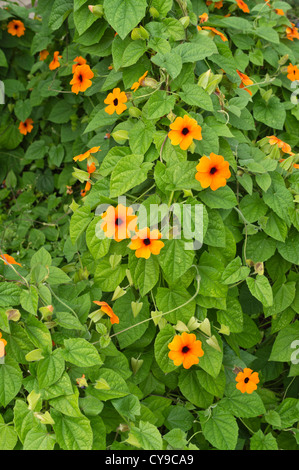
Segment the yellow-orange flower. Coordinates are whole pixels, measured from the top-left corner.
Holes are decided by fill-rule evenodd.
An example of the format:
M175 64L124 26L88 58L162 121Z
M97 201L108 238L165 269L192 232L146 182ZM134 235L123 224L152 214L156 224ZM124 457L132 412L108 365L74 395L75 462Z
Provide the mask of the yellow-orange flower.
M48 57L49 53L45 48L44 50L40 51L39 56L39 60L42 61L43 61Z
M131 232L135 231L137 223L137 216L133 215L133 208L131 207L128 208L121 204L119 204L116 208L109 206L107 210L102 214L102 219L101 228L105 234L106 238L112 238L118 242L131 237Z
M238 373L235 379L237 381L236 388L242 392L243 393L247 392L246 393L250 394L255 390L257 389L257 385L259 382L258 372L254 372L249 368L244 368L244 370Z
M82 154L80 154L74 157L73 160L76 161L80 161L80 162L85 160L86 159L90 157L90 155L99 151L100 151L100 146L96 146L98 147L94 147Z
M170 349L168 356L174 363L174 365L179 366L182 364L185 369L189 369L191 366L199 363L199 357L201 357L205 354L202 348L202 342L199 340L197 340L195 334L191 333L183 332L182 335L176 335L171 343L168 344L168 348Z
M220 9L221 9L223 5L223 0L217 1L219 2L214 2L210 0L208 0L207 2L206 0L206 5L208 6L212 5L215 7L213 8Z
M94 76L94 74L90 68L89 65L85 64L83 65L77 65L74 72L73 79L69 82L72 86L71 90L74 93L78 95L79 91L83 92L92 85L92 81L91 80Z
M207 21L208 21L209 17L207 13L203 13L202 15L199 15L200 23L201 24Z
M112 92L108 94L108 95L104 101L104 103L108 105L105 109L105 112L111 115L115 112L119 115L127 109L127 105L123 104L127 102L127 97L125 92L121 92L120 88L114 88Z
M287 77L287 78L293 82L294 81L299 80L299 70L297 66L295 64L295 66L290 63L287 69L288 74Z
M285 16L285 14L283 10L278 8L276 9L275 10L276 14L280 15L281 16Z
M72 61L76 63L72 66L72 73L74 74L75 71L77 66L80 65L85 65L87 61L82 56L78 56Z
M28 118L23 122L21 121L19 125L19 130L21 134L26 135L32 131L33 127L33 125L32 125L34 121L30 118Z
M203 188L210 187L214 191L221 187L226 186L226 181L231 175L229 168L229 162L224 160L223 156L212 153L211 152L210 157L204 156L201 158L197 166L196 165L197 172L195 176L196 180L198 180Z
M5 355L5 346L7 345L7 341L3 338L2 339L2 334L0 331L0 358L3 358Z
M241 79L241 81L240 88L244 88L250 95L252 95L252 91L247 88L246 87L253 84L253 82L247 75L243 73L238 70L236 70Z
M200 30L209 30L215 34L216 35L220 36L220 38L224 41L228 41L228 40L224 34L216 29L217 28L205 26L199 27L201 26L197 26L197 29Z
M284 142L275 136L273 135L271 136L267 136L267 137L269 140L269 144L272 145L276 145L285 153L294 155L293 154L290 145Z
M187 115L184 115L184 118L180 117L177 117L174 122L170 126L170 130L168 134L172 145L180 145L181 150L185 150L189 148L193 141L193 139L198 140L202 140L201 128L198 124L196 120L192 118Z
M50 62L49 67L50 70L54 70L61 66L60 65L59 58L63 58L61 57L63 56L59 55L59 51L55 51L54 53L53 60Z
M22 21L18 20L13 20L8 23L7 28L8 33L14 36L20 37L25 34L25 29L26 29Z
M94 163L94 161L91 165L87 165L87 170L90 176L93 172L95 172L96 171L96 167Z
M80 388L84 388L88 387L88 384L85 377L85 374L83 374L82 377L76 379L76 381L78 385Z
M90 181L87 181L85 187L83 191L82 189L80 193L82 197L85 197L87 192L90 191L91 187L91 185Z
M134 92L141 86L144 79L147 76L148 72L147 70L137 81L138 82L133 83L132 87L131 88Z
M291 27L287 27L286 30L286 35L289 40L293 41L293 39L299 39L299 32L294 23L291 23Z
M250 11L247 4L242 0L236 0L236 2L239 8L245 13L249 13Z
M150 231L150 229L146 227L138 231L134 237L133 236L130 245L129 243L129 248L135 251L135 256L138 258L143 258L147 259L152 255L150 254L156 255L160 254L161 249L164 247L164 243L160 239L162 235L157 229Z
M96 304L100 306L101 306L101 310L105 313L110 317L111 324L119 324L119 317L115 314L110 306L106 302L102 301L92 301Z
M5 265L9 265L7 264L22 266L20 263L16 262L14 258L11 256L7 254L2 254L4 255L0 255L0 256L4 262Z

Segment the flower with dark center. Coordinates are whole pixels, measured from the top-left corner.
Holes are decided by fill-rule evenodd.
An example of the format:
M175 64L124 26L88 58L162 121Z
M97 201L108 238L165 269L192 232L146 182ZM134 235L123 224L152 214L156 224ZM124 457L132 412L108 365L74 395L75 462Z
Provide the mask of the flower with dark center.
M133 237L129 246L130 249L135 250L135 256L138 258L143 258L147 259L152 255L150 254L156 255L160 254L161 249L164 247L164 243L159 239L163 236L157 229L150 231L150 229L146 227L138 231L134 237Z
M171 343L168 344L168 348L170 349L168 356L174 363L174 365L178 366L182 364L185 369L189 369L193 365L199 363L199 358L203 356L204 352L202 348L202 342L196 339L196 335L192 333L192 334L183 331L182 335L176 335Z
M167 134L170 139L172 145L180 145L181 150L187 150L193 142L193 139L198 140L202 140L201 128L198 124L196 120L192 118L187 115L184 115L184 118L180 117L177 117L174 122L170 126L171 131Z
M137 222L137 216L133 215L133 209L130 207L128 208L120 204L116 208L109 206L107 210L102 215L101 229L104 231L106 237L111 238L118 242L131 237L131 232L135 231L136 226Z
M77 65L74 72L73 78L70 83L72 85L72 89L71 89L73 93L78 94L80 90L82 92L83 92L92 85L92 81L91 80L94 76L94 74L87 63L82 65Z
M128 100L127 96L125 92L121 92L120 88L114 88L112 92L108 94L105 100L104 99L104 103L108 105L105 109L105 112L111 115L115 112L119 115L127 109L127 107L125 104Z
M249 368L244 368L245 369L241 371L237 374L236 379L235 379L237 383L235 387L243 393L247 393L250 394L255 390L257 389L257 385L259 382L258 372L254 372Z
M18 20L13 20L8 23L7 28L8 33L14 36L20 37L25 34L25 29L26 29L22 21Z
M19 129L20 133L24 135L31 132L33 128L33 125L32 125L34 121L30 118L27 118L24 122L20 122Z
M214 191L221 187L226 186L226 181L231 175L229 168L229 163L224 160L223 156L212 153L211 152L210 157L204 156L200 159L199 163L196 167L197 171L195 177L200 183L203 188L209 187Z

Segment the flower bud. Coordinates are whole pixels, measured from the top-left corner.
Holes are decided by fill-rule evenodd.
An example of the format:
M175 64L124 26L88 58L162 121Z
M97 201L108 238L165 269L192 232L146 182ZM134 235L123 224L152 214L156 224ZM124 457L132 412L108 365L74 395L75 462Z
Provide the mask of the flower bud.
M207 340L206 339L206 343L210 345L212 347L220 352L221 352L221 349L217 340L215 336L214 335L212 336Z
M211 327L210 322L208 318L205 318L204 321L201 322L199 326L199 329L204 333L209 336L211 336Z
M141 302L133 302L132 300L131 304L131 308L133 313L134 318L136 318L140 312L143 306L143 303Z
M198 319L193 316L192 316L189 321L187 325L189 331L193 331L199 328L200 325L202 323L198 321Z
M131 32L131 39L134 40L138 40L142 39L142 37L141 32L139 28L134 28Z
M142 112L139 108L133 106L129 108L129 115L134 118L139 118L141 116Z
M157 18L159 17L159 13L155 7L150 7L149 12L152 17L153 18Z
M41 405L41 399L40 401L41 395L40 393L36 393L33 389L27 397L28 405L29 403L28 409L32 411L34 411L36 407Z
M147 87L153 88L157 88L158 84L158 82L154 79L150 77L145 77L142 82L142 86Z
M185 323L183 323L183 322L179 320L175 326L174 327L177 331L182 332L189 332L189 330Z
M135 359L133 356L131 359L131 366L134 376L142 366L144 361L139 359Z
M55 423L51 416L49 412L48 411L44 413L45 414L35 412L34 415L36 418L40 420L42 424L48 424L52 425L55 424Z
M149 39L150 36L147 30L141 25L139 27L141 38L142 39L146 40Z
M219 331L219 334L224 334L228 336L229 334L230 336L230 328L228 326L221 324L221 327Z
M278 64L282 66L283 65L289 60L289 54L286 54L280 58L278 62Z
M264 273L264 266L263 262L258 262L254 264L255 273L257 273L259 275L263 275Z
M104 13L104 10L103 5L88 5L88 7L91 13L97 17L99 18L103 17Z
M83 388L88 387L88 384L85 378L85 376L83 373L82 377L76 379L77 385L78 383L79 388Z
M184 29L185 29L189 26L190 22L190 17L188 16L184 16L186 17L181 17L179 20L182 25L183 25Z
M118 130L116 131L111 133L111 135L116 142L120 144L126 143L124 142L129 139L129 135L128 131L124 130Z
M126 291L122 288L119 286L118 285L114 292L112 299L112 301L114 301L126 294Z
M103 349L105 348L110 344L111 340L110 336L106 334L106 335L101 336L99 342L101 348Z
M19 311L20 310L14 309L10 309L5 312L8 319L8 321L12 321L16 322L20 319L21 315Z

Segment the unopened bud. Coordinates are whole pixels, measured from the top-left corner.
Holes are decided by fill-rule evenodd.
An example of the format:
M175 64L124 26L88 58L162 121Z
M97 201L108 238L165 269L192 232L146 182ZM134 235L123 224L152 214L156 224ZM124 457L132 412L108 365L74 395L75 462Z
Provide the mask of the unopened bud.
M25 358L27 362L32 362L39 361L45 357L42 354L42 350L40 349L36 349L31 351L25 355Z
M129 115L134 118L139 118L141 116L142 112L139 108L133 106L129 108Z
M215 336L214 335L212 336L208 339L207 338L206 343L210 345L213 348L219 351L220 353L221 351L221 349L217 340Z
M179 320L175 326L174 327L177 331L182 332L189 332L189 330L186 324Z
M112 301L114 301L126 294L126 291L122 288L119 286L118 285L114 292L112 299Z
M94 387L95 389L104 390L110 390L111 387L110 386L105 379L101 378L97 380L96 379L96 383Z
M134 28L131 32L131 39L135 41L135 40L139 40L143 38L142 37L141 32L139 28Z
M8 321L12 321L16 322L20 319L21 315L19 311L20 310L14 309L10 309L5 312L8 319Z
M188 16L184 16L186 17L181 17L179 20L182 25L183 25L184 29L185 29L189 26L190 22L190 17Z
M142 82L142 86L147 87L153 88L157 88L158 84L158 82L154 79L150 77L145 77Z
M210 322L208 318L206 318L200 323L199 328L202 332L209 336L211 336L211 327Z
M120 144L122 144L127 140L129 139L129 135L128 131L124 130L118 130L112 133L111 134L111 135L116 142Z
M142 366L144 361L139 359L135 359L133 356L131 359L131 365L134 376Z
M133 302L132 300L131 304L131 308L133 313L134 318L136 318L140 312L143 306L143 303L141 302Z
M88 7L91 13L97 17L99 18L103 17L104 13L104 10L103 5L88 5Z
M149 11L150 15L154 18L158 18L159 17L159 13L155 7L150 7Z
M121 261L122 257L121 255L114 254L109 257L109 262L112 269L116 268L118 266Z

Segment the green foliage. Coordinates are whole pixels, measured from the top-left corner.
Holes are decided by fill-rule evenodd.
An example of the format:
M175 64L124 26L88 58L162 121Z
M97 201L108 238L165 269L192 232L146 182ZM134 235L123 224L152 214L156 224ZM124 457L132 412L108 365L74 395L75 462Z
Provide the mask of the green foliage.
M5 341L5 357L0 359L0 450L52 450L259 450L298 449L299 331L299 175L299 109L289 67L299 65L299 38L289 38L289 29L298 23L298 8L291 2L247 0L249 12L242 11L233 0L224 0L221 9L202 0L103 0L90 9L87 0L40 0L29 10L10 1L0 11L0 104L3 83L5 102L0 105L0 342ZM102 219L107 208L121 204L134 209L140 226L160 229L163 248L146 259L129 246L134 229L125 240L106 236ZM174 337L185 332L194 336L204 352L190 368L175 364L168 354ZM221 155L229 167L230 176L215 190L196 177L198 164L211 154ZM175 144L169 132L176 118L192 118L201 129L202 139L194 138L185 149ZM77 58L84 58L93 75L90 86L76 94L70 84ZM258 373L259 381L251 394L236 389L236 374L247 367ZM119 88L126 108L107 113L107 97ZM25 26L24 35L11 35L8 23L19 19ZM32 118L33 129L21 134L20 123ZM57 50L60 56L58 68L49 67ZM45 59L39 55L45 49L50 53ZM148 211L154 206L155 223ZM279 138L278 144L271 142L271 135ZM205 12L209 21L199 22ZM199 210L200 226L195 222Z

